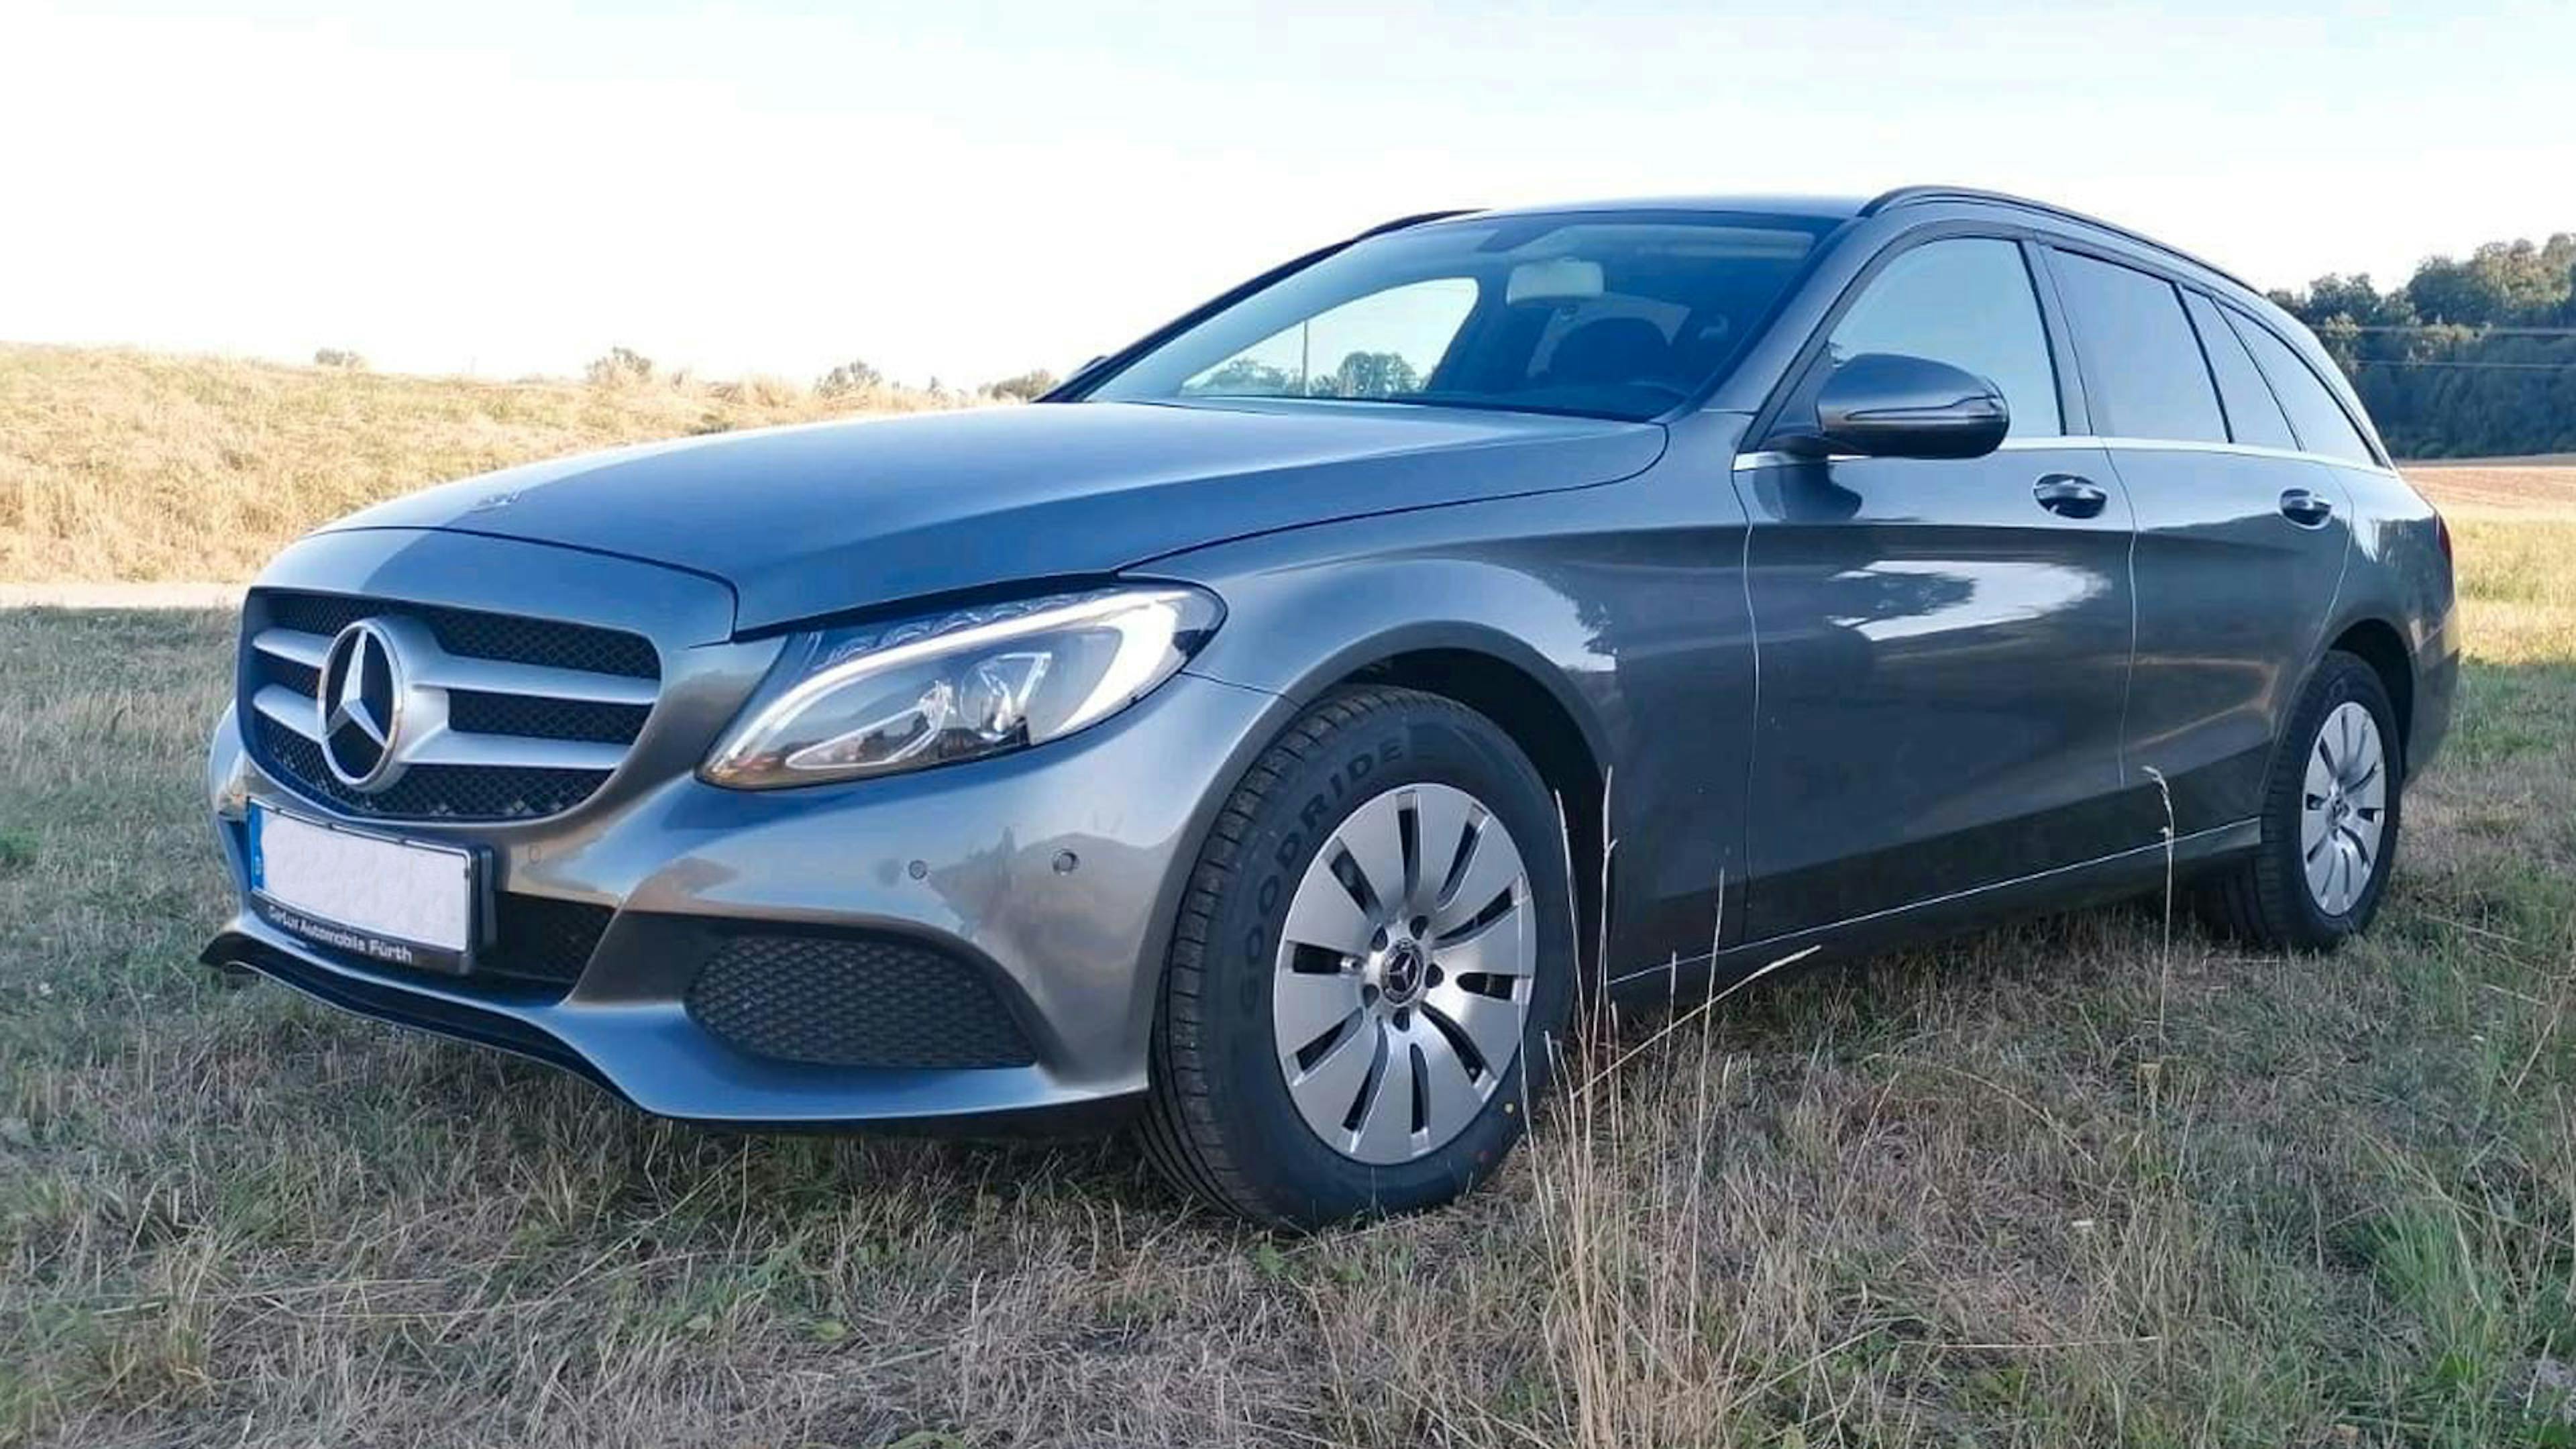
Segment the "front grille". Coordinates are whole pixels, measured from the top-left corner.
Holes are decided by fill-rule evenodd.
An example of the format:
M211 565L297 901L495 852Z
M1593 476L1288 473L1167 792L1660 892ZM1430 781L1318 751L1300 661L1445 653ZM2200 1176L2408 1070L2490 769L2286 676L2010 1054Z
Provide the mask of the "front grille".
M962 959L922 944L891 937L754 934L727 938L698 976L687 995L687 1011L706 1029L747 1053L780 1060L835 1066L917 1068L985 1068L1029 1065L1034 1059L1028 1042L985 973Z
M264 768L318 802L350 815L381 820L513 821L556 815L587 800L610 778L645 726L658 692L660 659L649 639L605 627L352 596L265 590L253 592L244 612L244 738ZM405 765L386 786L365 791L348 786L328 767L315 698L333 641L349 624L374 619L401 633L403 673L412 686L405 718L444 717L443 733L404 727L393 746Z

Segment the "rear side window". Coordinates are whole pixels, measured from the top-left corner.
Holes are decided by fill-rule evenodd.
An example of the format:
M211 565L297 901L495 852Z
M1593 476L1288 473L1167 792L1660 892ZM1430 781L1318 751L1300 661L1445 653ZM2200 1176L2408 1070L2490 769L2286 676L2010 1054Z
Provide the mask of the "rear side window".
M2234 442L2293 450L2299 445L2278 401L2239 338L2212 302L2197 293L2185 292L2185 304L2216 382Z
M2274 389L2304 450L2371 467L2379 466L2378 459L2330 390L2297 352L2268 328L2230 309L2229 318Z
M1957 238L1926 243L1900 254L1874 277L1829 334L1826 356L1830 367L1867 353L1901 354L1946 363L1993 381L2005 397L2012 436L2050 436L2062 430L2056 379L2028 267L2017 242L1984 238Z
M2097 433L2126 437L2215 442L2230 441L2211 376L2174 285L2150 274L2074 253L2056 252L2054 266L2080 357Z

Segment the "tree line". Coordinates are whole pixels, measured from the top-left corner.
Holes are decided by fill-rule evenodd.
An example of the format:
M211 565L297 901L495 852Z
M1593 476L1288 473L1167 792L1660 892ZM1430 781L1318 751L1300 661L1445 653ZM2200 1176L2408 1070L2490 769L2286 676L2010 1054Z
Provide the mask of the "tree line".
M2403 285L2383 291L2366 275L2321 277L2302 290L2273 292L2271 298L2310 327L2349 377L2392 450L2399 458L2576 452L2576 234L2560 233L2538 245L2528 240L2488 243L2465 260L2437 257L2423 262Z

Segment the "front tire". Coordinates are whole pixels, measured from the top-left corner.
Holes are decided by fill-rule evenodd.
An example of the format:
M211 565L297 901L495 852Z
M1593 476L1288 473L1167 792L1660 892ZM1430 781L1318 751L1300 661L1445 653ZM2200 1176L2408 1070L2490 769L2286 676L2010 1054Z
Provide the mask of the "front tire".
M2367 928L2385 895L2399 840L2404 766L2394 709L2377 671L2357 656L2338 651L2327 654L2292 712L2269 767L2258 851L2205 884L2198 899L2203 916L2227 933L2263 947L2301 951L2328 951Z
M1573 998L1574 940L1561 819L1542 778L1499 726L1453 701L1405 689L1364 686L1330 693L1284 730L1230 795L1197 864L1178 921L1155 1024L1144 1138L1149 1157L1176 1182L1222 1208L1262 1222L1304 1230L1365 1215L1415 1211L1447 1202L1483 1180L1521 1137L1528 1100L1544 1085L1550 1038L1561 1034Z

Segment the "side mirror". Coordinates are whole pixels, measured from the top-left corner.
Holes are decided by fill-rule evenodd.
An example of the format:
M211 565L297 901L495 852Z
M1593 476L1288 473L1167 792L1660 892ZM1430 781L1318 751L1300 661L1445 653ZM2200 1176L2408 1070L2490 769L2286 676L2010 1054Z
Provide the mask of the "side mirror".
M1836 367L1818 392L1814 433L1789 440L1789 450L1818 456L1835 453L1918 459L1966 459L1993 453L2008 432L2010 411L1994 383L1942 362L1896 354L1861 354Z

